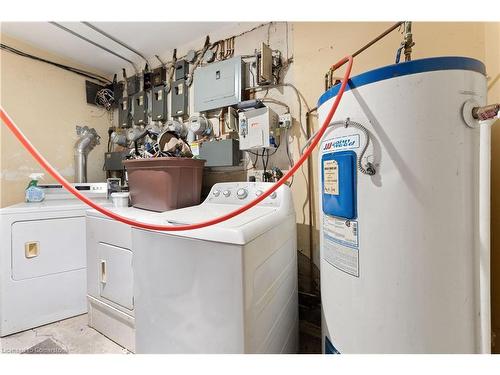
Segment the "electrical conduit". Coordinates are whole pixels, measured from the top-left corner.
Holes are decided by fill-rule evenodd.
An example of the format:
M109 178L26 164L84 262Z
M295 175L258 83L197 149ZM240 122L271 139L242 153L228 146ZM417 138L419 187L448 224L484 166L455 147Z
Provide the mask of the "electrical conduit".
M345 57L331 67L333 71L346 63L348 63L339 91L325 120L314 138L297 163L277 182L260 196L243 206L225 215L209 220L198 223L186 225L171 225L149 224L136 221L117 214L104 208L82 194L76 189L58 172L49 163L30 142L4 110L0 107L0 118L24 147L46 171L66 189L80 200L101 213L111 218L131 226L148 230L169 231L182 231L202 228L217 224L228 220L246 211L261 202L275 191L289 179L302 165L309 157L327 129L340 102L348 82L353 64L353 59L350 55Z

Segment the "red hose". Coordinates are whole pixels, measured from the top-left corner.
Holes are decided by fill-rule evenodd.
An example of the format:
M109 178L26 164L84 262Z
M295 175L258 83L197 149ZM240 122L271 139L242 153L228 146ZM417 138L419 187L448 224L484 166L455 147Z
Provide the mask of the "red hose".
M283 177L264 193L252 201L229 213L213 219L194 224L173 226L175 225L164 225L148 224L132 220L108 210L95 203L77 190L61 175L56 171L31 143L2 108L0 108L0 117L5 124L22 144L42 167L56 180L66 189L86 204L107 216L121 222L135 227L152 230L167 231L180 231L197 229L217 224L232 218L246 211L261 202L276 190L298 170L305 161L311 154L313 150L319 142L327 128L338 106L346 87L351 71L353 60L352 56L346 56L333 66L332 69L336 69L336 67L348 62L341 86L334 102L329 112L316 136L298 161Z

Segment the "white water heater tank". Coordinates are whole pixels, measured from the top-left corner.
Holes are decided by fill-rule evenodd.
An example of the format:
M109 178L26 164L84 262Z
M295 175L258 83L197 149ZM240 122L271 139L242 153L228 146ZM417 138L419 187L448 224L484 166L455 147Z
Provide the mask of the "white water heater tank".
M489 228L490 129L488 125L467 126L463 116L463 106L486 105L485 66L477 60L461 57L439 57L416 60L384 67L351 78L331 125L321 140L318 159L319 169L320 238L323 349L327 353L490 353ZM319 98L319 123L323 122L340 88L336 84Z

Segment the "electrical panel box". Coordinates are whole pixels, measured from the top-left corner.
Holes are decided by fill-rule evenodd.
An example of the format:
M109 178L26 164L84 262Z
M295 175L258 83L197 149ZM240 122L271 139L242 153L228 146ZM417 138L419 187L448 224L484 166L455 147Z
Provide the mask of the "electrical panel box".
M165 84L167 77L167 71L165 67L161 66L153 70L152 75L152 83L153 87L162 86Z
M186 79L188 74L189 74L189 63L185 60L180 60L175 63L175 80L178 81L176 80Z
M200 149L199 154L200 158L206 160L205 167L211 167L237 166L240 164L242 157L239 147L239 141L234 139L223 139L223 140L204 142L200 145Z
M171 99L171 106L172 116L176 117L177 116L183 116L187 114L188 110L188 88L186 84L184 79L180 79L182 80L175 81L172 86Z
M140 88L140 80L138 76L134 75L135 76L128 77L127 80L127 95L130 96L131 96L139 92Z
M152 89L152 94L151 103L152 101L151 110L152 121L161 121L163 122L167 120L167 93L166 89L163 85L161 86L157 86Z
M104 164L104 169L107 171L119 171L124 169L123 161L126 156L128 152L124 151L125 152L107 152L105 153Z
M259 58L258 71L258 84L263 85L271 83L273 80L272 70L273 64L273 60L272 51L270 47L264 43L261 43L261 53Z
M328 215L351 220L357 218L356 175L356 168L357 156L354 151L341 151L337 152L327 153L322 156L321 182L322 180L322 202L323 212Z
M268 107L261 107L263 108L254 109L239 113L239 132L240 150L246 150L260 148L270 148L270 132L278 127L279 117L273 110Z
M152 86L153 73L151 72L145 72L143 75L143 89L144 91L149 90L151 89L153 85Z
M199 67L194 73L194 108L195 112L202 112L234 105L242 101L243 97L243 62L240 56Z
M134 124L138 125L142 125L147 124L147 115L148 105L147 94L144 90L136 94L132 97L133 109L133 114Z
M131 121L130 104L130 98L128 97L124 97L119 101L118 110L118 126L120 127L127 128L131 126L132 125Z
M112 84L111 84L109 88L112 89L115 102L115 103L119 103L119 101L123 98L124 84L123 82L117 82Z
M93 82L87 80L85 81L86 91L86 99L87 103L93 105L97 105L96 100L97 92L105 88L105 86L97 84Z
M238 114L236 110L232 107L228 107L227 110L224 123L224 133L234 133L238 131Z

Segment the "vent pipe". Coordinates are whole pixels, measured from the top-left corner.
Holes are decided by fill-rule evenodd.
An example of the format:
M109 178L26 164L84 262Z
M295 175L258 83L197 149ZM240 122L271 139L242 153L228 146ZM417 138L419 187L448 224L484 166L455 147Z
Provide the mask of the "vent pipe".
M76 126L76 131L78 136L78 140L76 141L74 149L75 165L75 183L87 183L87 159L88 155L93 148L100 143L100 137L94 128L90 128L86 126Z

